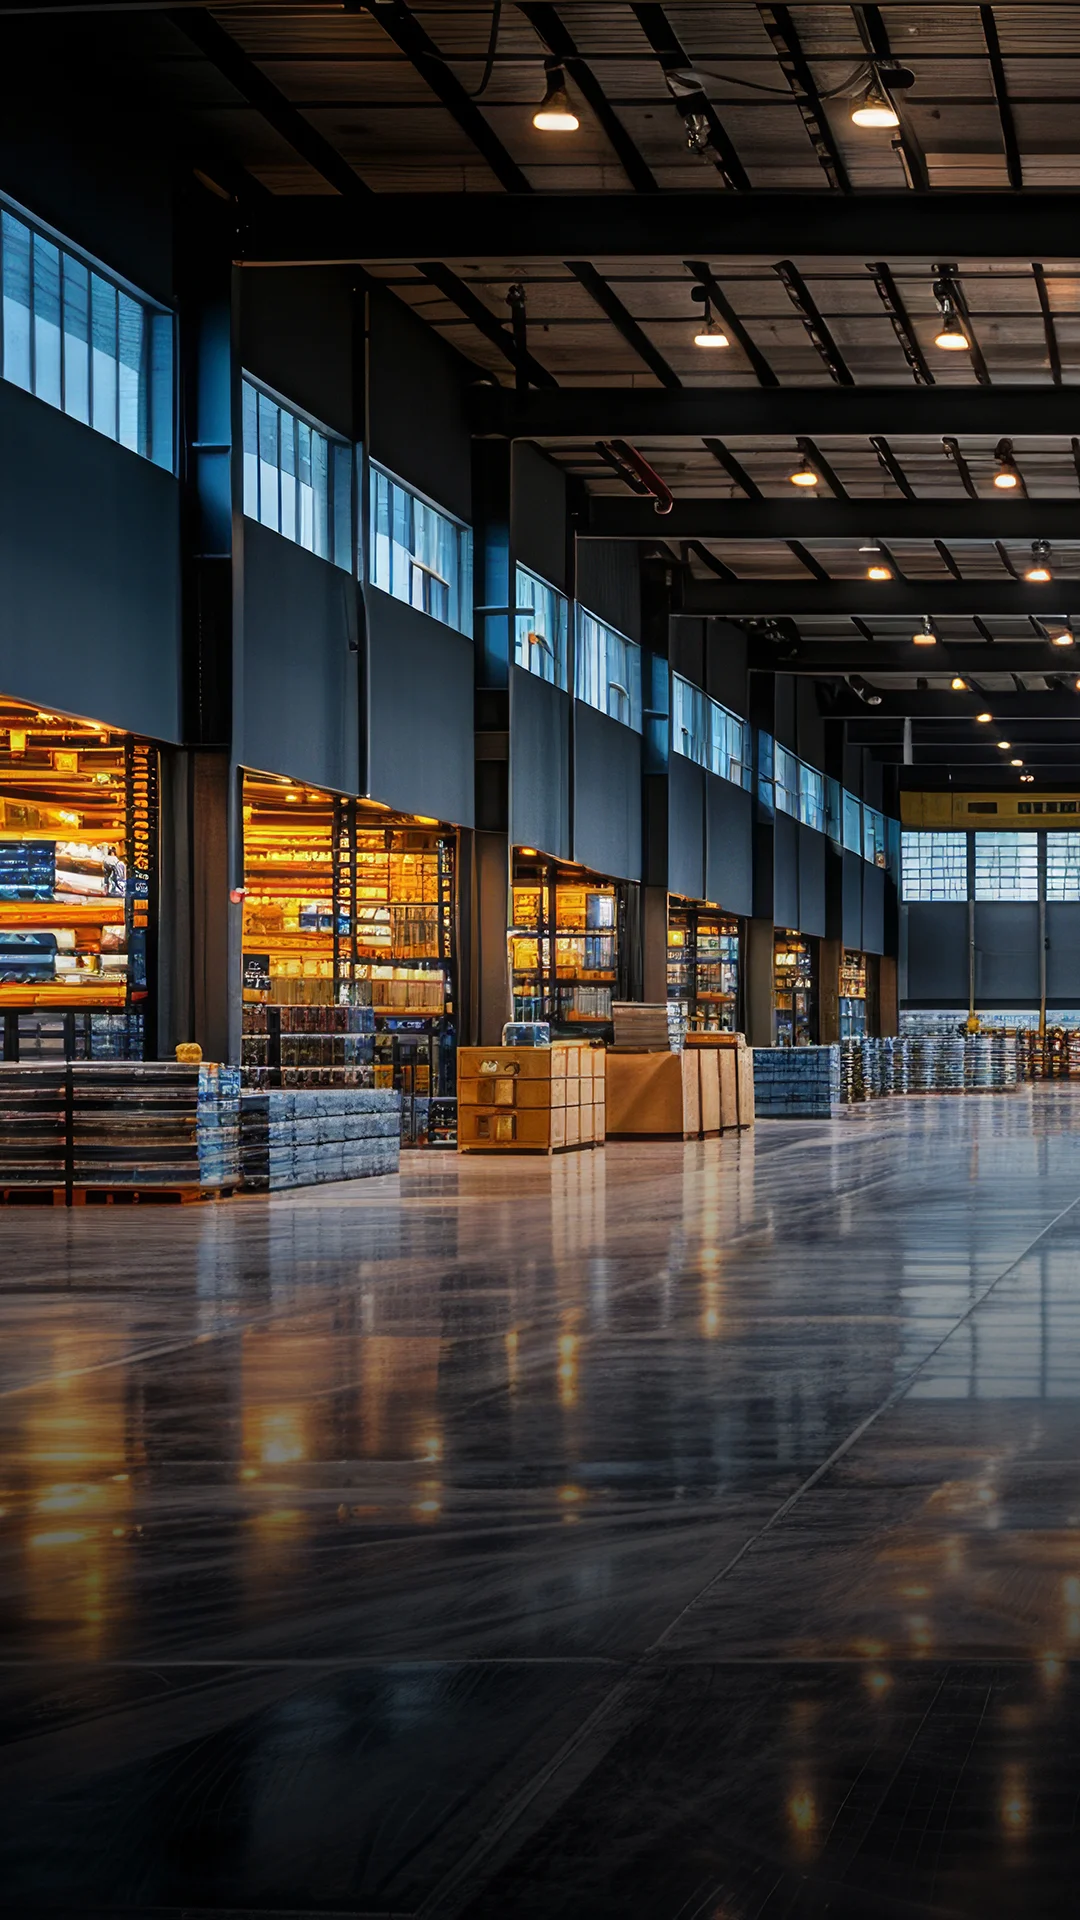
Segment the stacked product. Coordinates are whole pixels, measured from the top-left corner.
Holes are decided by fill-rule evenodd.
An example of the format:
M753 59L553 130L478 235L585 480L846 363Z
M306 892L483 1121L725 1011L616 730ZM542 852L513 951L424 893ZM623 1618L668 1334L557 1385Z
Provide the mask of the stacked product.
M240 1069L212 1065L190 1066L167 1062L76 1065L71 1068L73 1181L77 1187L222 1188L238 1184Z
M65 1073L62 1066L29 1064L0 1067L0 1189L39 1187L55 1187L65 1182Z
M839 1045L753 1049L755 1111L759 1118L780 1117L830 1118L841 1104L841 1066Z
M272 1190L369 1177L398 1171L400 1142L400 1096L391 1090L347 1089L335 1090L285 1090L245 1091L241 1098L241 1165L244 1186Z
M340 1087L370 1087L374 1084L375 1016L370 1004L349 1006L253 1004L243 1009L242 1055L247 1086ZM356 991L370 996L370 986L361 982Z

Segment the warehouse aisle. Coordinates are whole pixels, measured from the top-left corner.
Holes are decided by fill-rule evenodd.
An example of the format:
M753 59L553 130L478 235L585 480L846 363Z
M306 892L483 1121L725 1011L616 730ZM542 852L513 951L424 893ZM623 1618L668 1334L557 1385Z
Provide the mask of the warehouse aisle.
M168 1210L5 1213L0 1302L0 1593L5 1629L0 1684L0 1909L19 1913L360 1915L748 1920L752 1916L1071 1914L1080 1737L1080 1098L1052 1087L1001 1098L908 1098L826 1123L772 1122L739 1139L616 1146L547 1161L407 1155L402 1175L297 1196Z

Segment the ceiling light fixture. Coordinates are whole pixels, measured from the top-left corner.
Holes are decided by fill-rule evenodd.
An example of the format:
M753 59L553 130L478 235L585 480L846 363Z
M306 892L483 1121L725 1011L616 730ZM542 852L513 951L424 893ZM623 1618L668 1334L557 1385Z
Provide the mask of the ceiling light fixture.
M1012 442L1006 438L998 442L995 452L997 467L993 477L994 488L1004 491L1011 491L1017 489L1021 483L1020 475L1015 463Z
M999 740L996 744L1001 751L1009 751L1012 743L1007 740Z
M1032 557L1031 565L1025 570L1024 579L1030 583L1039 584L1049 583L1052 579L1050 563L1051 550L1049 541L1037 540L1032 543L1031 551Z
M563 68L555 62L546 65L546 91L542 102L533 116L533 126L542 132L572 132L578 130L580 123L570 104L566 90Z
M974 717L978 723L991 723L993 717L991 713L987 712L981 712Z
M1021 782L1029 784L1034 782L1034 775L1029 772L1022 772L1020 776Z
M1069 647L1075 644L1074 635L1070 628L1064 627L1050 633L1051 644L1060 647Z
M807 489L820 485L820 477L816 471L804 457L801 465L789 473L790 484Z
M938 304L940 325L934 341L938 348L949 351L970 351L970 343L964 328L952 293L946 281L937 281L934 286L934 296Z
M1023 765L1022 759L1018 758L1011 758L1010 765L1017 768L1021 768Z
M868 685L866 681L859 676L853 675L848 677L848 684L852 691L866 704L872 706L882 705L882 696L880 692Z
M892 573L889 567L879 562L870 565L867 570L868 579L874 581L887 581L892 579Z
M969 690L968 684L964 678L958 675L954 675L951 681L951 689L956 692Z
M877 78L873 78L851 112L851 120L857 127L875 129L892 129L899 126L899 115Z
M731 344L720 324L713 316L708 291L703 289L694 289L693 297L704 299L704 316L694 336L694 344L700 348L727 348Z
M912 635L913 644L923 646L935 645L937 641L937 635L929 615L923 615L922 629Z

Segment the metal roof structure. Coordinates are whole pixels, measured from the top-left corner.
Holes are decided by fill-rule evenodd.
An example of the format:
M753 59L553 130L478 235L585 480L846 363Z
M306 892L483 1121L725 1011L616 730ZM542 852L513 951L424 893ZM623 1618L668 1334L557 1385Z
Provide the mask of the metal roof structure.
M236 257L243 263L351 261L387 287L478 368L474 429L532 439L577 480L579 537L635 540L670 567L681 611L747 621L752 636L780 632L793 670L876 675L898 695L945 685L961 659L985 686L1057 688L1068 616L1080 616L1080 254L1071 220L1080 187L1080 5L1068 0L749 4L747 0L471 0L235 0L211 7L117 0L97 17L179 119L202 172L236 203ZM539 132L532 118L552 75L562 79L578 130ZM614 442L635 448L675 500L669 514L631 484ZM851 113L874 81L896 108L895 128L856 126ZM717 352L694 345L705 297L730 344ZM943 298L967 338L963 352L938 347ZM1028 583L1032 541L1051 541L1050 583ZM931 671L910 636L925 615L938 638ZM797 490L788 476L809 462L818 484ZM1003 462L1016 474L1011 492L994 488ZM65 14L95 10L96 0L65 0ZM28 0L0 0L0 13L25 13Z

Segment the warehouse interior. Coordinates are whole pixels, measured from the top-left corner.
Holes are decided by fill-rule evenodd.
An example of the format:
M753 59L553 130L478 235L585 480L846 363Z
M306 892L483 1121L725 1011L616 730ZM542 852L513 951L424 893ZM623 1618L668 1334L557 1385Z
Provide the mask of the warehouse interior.
M0 1759L9 1811L0 1860L6 1910L107 1920L489 1920L753 1920L1072 1914L1080 1648L1076 1240L1080 1185L1080 641L1080 5L1071 0L221 0L0 0L0 1613Z

